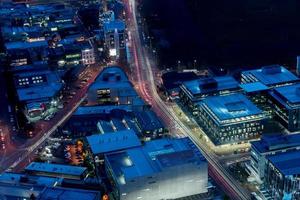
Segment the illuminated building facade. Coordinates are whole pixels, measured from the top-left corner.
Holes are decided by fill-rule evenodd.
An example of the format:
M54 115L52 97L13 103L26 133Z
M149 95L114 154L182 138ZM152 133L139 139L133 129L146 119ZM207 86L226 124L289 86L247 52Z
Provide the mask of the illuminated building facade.
M208 135L213 142L218 145L221 144L229 144L241 142L247 140L253 139L259 137L262 132L264 127L264 123L263 123L266 118L265 114L244 95L239 93L222 96L216 96L208 97L200 102L199 103L199 115L197 119Z

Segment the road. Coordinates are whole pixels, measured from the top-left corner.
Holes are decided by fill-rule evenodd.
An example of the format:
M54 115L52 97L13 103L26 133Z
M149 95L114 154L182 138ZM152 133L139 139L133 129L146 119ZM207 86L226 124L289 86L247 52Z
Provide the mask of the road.
M209 162L209 171L211 176L218 181L220 185L232 199L243 200L250 199L250 195L226 170L220 163L217 156L213 153L203 141L198 138L199 134L188 127L180 120L172 108L171 108L162 100L157 92L153 73L154 65L152 57L145 48L140 37L139 27L137 21L137 9L135 4L135 0L125 0L127 6L128 20L128 29L131 34L130 46L134 55L136 80L136 84L138 85L138 91L143 98L152 105L153 109L164 121L167 124L171 127L175 127L175 132L178 128L182 133L187 135L198 147Z
M94 66L92 70L89 68L84 69L91 71L90 76L91 78L87 81L81 89L79 89L72 99L70 99L67 105L54 116L54 118L49 121L41 121L37 122L35 126L35 130L33 134L35 137L26 141L23 145L15 146L15 148L11 150L4 155L2 155L2 159L0 162L0 172L8 169L12 169L14 171L19 171L23 169L26 165L32 161L38 148L42 146L48 137L49 138L55 131L55 130L67 120L81 103L83 101L90 84L92 84L100 72L102 68L98 66Z

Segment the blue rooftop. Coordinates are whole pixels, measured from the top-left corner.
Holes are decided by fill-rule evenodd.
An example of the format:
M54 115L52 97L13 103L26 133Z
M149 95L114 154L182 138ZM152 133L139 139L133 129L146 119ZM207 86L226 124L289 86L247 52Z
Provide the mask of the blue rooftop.
M269 66L266 66L260 69L251 70L242 72L242 74L249 76L250 75L254 77L257 81L259 81L265 85L269 86L273 85L280 84L288 82L294 82L299 80L299 78L295 75L289 71L285 68L281 66L277 65L273 65Z
M249 116L262 114L262 111L253 104L245 95L238 93L239 94L234 94L223 96L215 96L209 97L203 100L203 104L207 106L217 117L220 121L232 119L237 118L245 117Z
M251 142L251 144L255 149L261 153L265 153L267 152L274 151L291 148L300 146L300 134L294 134L290 135L264 135L259 141L255 141Z
M86 190L74 189L68 188L52 187L48 187L40 194L39 199L40 200L69 200L73 199L88 200L99 200L100 198L100 192L96 191Z
M202 154L200 152L188 138L176 139L166 139L153 140L153 141L146 142L144 146L135 148L128 149L125 151L109 154L105 156L110 165L116 177L119 184L126 184L126 182L131 180L137 177L146 176L150 176L154 174L162 171L166 168L178 165L182 165L188 163L193 163L196 165L206 161Z
M87 139L88 142L94 155L107 153L130 148L141 146L141 143L138 138L136 134L133 130L122 130L124 131L120 131L112 133L99 134L88 136Z
M36 162L32 162L24 169L27 171L33 171L49 173L58 174L62 174L79 176L83 174L87 169L88 168L75 166L68 165L56 164L48 163Z
M108 32L115 31L115 29L123 31L121 30L125 30L125 22L120 20L114 20L116 21L112 21L104 22L104 32Z
M164 127L164 126L156 114L152 111L150 110L146 110L148 111L144 111L134 112L134 114L140 127L142 130L143 131L152 131L165 128Z
M245 92L249 93L254 92L265 91L269 89L268 87L260 82L254 82L252 83L248 83L240 84L240 86Z
M48 46L48 42L46 41L27 42L23 42L20 41L16 42L10 42L5 44L5 46L7 50L22 49L35 48L42 47L46 47Z
M74 116L90 115L109 114L114 111L123 112L132 112L132 106L130 105L110 105L106 106L82 106L77 108L73 115Z
M300 104L300 83L295 84L286 86L279 87L274 89L274 91L271 91L270 94L278 101L286 107L290 107L289 108L296 105L296 106Z
M128 78L125 72L120 67L116 66L110 66L112 67L107 67L103 69L101 73L99 74L95 80L95 82L112 82L110 83L117 82L123 82L128 81Z
M193 95L207 94L208 93L220 91L225 90L229 90L238 89L239 87L239 83L231 76L219 76L221 77L207 78L203 78L195 80L184 82L183 84L188 91Z
M289 151L287 152L269 156L267 158L282 174L286 176L293 175L299 175L300 173L300 151Z

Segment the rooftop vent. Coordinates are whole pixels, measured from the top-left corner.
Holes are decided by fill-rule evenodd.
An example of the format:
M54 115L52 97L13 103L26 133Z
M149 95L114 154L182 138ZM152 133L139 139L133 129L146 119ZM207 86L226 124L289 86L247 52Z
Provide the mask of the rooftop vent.
M218 84L216 80L212 78L208 78L210 79L204 79L203 81L199 86L200 89L205 90L209 89L213 89L217 88Z
M238 102L233 102L225 104L226 107L229 112L235 112L242 111L246 111L247 108L245 103L241 101L236 101Z
M273 65L271 66L267 66L262 68L262 72L265 74L274 74L281 73L281 66L277 65Z

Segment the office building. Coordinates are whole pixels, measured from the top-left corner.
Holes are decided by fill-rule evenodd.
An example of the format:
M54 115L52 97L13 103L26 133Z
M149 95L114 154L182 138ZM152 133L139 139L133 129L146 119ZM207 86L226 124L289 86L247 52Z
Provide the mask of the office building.
M122 54L125 54L125 29L125 22L120 20L115 20L113 21L104 22L103 27L104 31L105 45L108 51L110 57L117 58L119 58L121 55L123 50L124 53Z
M268 192L272 199L277 200L293 200L300 199L300 150L296 151L286 152L274 155L267 156L267 163L264 186L268 189Z
M206 132L209 137L216 145L225 144L237 143L245 141L256 138L260 136L263 130L264 126L264 121L266 118L265 114L244 95L240 93L222 96L216 96L208 97L200 102L199 103L199 116L197 119Z
M296 83L296 84L278 87L273 90L269 92L270 96L269 98L269 102L277 117L282 123L283 125L291 131L295 131L300 130L300 83Z
M188 138L183 138L181 139L160 139L147 142L142 146L111 153L105 155L105 161L106 171L113 185L114 190L113 194L116 199L125 200L141 199L145 200L162 199L175 199L190 196L207 192L208 180L207 162L200 152Z
M236 92L240 90L239 84L238 83L233 77L229 76L223 76L219 77L207 78L202 78L195 80L185 82L179 87L181 88L179 96L182 103L184 105L194 114L192 115L197 115L198 110L197 105L197 101L198 102L209 96L222 95L224 95Z
M242 83L260 82L265 85L269 87L276 87L282 85L290 84L299 81L299 78L295 75L282 66L276 65L272 65L270 66L266 66L259 69L244 71L241 74L241 79Z
M252 173L258 182L262 182L264 180L266 168L267 159L266 157L270 155L273 155L285 152L292 151L300 149L300 134L294 134L292 135L264 135L259 141L255 141L251 142L251 163L249 167L250 172Z

